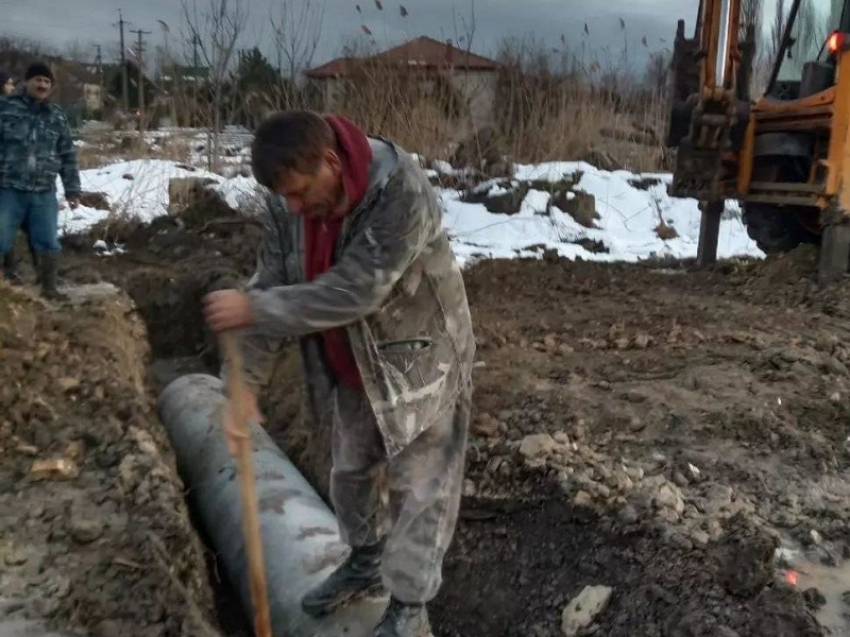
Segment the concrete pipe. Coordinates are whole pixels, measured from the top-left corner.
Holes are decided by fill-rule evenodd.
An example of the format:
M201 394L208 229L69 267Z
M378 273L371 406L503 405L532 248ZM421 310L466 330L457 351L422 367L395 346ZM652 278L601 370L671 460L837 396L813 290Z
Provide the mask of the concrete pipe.
M252 436L271 621L275 637L369 637L388 603L388 598L363 600L318 621L305 614L299 606L303 595L327 577L345 558L347 549L341 542L335 515L260 425L252 425ZM167 430L175 452L179 472L189 493L189 503L198 513L202 524L230 580L237 590L247 615L253 618L248 575L248 559L244 546L241 519L241 502L235 462L228 453L220 425L219 414L224 401L221 380L208 375L192 374L177 378L162 391L158 403L158 413Z

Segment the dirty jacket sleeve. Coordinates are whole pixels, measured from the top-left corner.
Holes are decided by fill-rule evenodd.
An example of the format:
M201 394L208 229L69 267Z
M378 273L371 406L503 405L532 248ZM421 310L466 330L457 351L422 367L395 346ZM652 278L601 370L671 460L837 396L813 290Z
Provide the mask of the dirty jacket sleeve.
M60 174L65 192L66 199L75 198L79 198L81 191L81 187L77 153L67 120L63 114L59 114L59 118L60 122L59 127L60 134L57 142L57 154L61 164Z
M255 325L238 331L237 340L243 360L244 378L252 393L257 396L260 390L268 384L285 340L268 334ZM277 235L274 228L274 222L270 216L270 212L266 211L263 220L264 229L263 238L258 249L255 273L242 289L249 293L256 290L263 290L286 280L279 259L275 258L274 253ZM226 394L229 369L229 362L223 361L220 373Z
M439 211L422 182L412 179L400 171L387 184L380 203L367 213L369 217L343 252L339 260L329 271L310 282L249 291L256 329L272 337L298 337L351 324L377 311L407 269L441 230Z

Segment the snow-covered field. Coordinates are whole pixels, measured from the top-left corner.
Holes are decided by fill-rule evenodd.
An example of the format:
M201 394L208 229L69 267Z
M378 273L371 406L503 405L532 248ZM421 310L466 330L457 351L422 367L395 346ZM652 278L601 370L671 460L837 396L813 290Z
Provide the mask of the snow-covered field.
M527 246L542 246L570 259L635 262L642 259L663 257L692 258L696 256L700 222L697 200L670 198L666 190L672 178L669 174L635 174L622 171L612 172L602 171L583 162L554 162L537 165L516 166L515 181L557 182L577 173L581 175L573 190L593 195L598 216L593 229L582 226L570 215L553 206L546 213L551 193L531 188L524 198L519 213L513 215L493 214L482 204L464 203L457 191L443 191L444 223L454 238L456 252L463 258L479 255L497 258L509 258L517 255L530 256L541 253L538 249L529 252ZM721 224L717 257L751 256L760 258L765 256L748 236L736 205L730 201ZM656 230L661 220L676 231L677 238L663 240ZM588 240L604 244L608 252L590 252L579 244ZM644 189L636 187L631 182L654 182Z
M134 160L120 162L97 168L81 171L81 184L84 192L97 192L105 194L111 210L102 210L81 206L74 210L69 209L64 199L64 190L57 179L57 187L60 197L60 227L65 234L81 233L112 214L123 218L134 217L146 222L168 213L169 196L168 187L170 179L187 177L208 179L214 182L210 187L220 191L229 205L238 208L254 195L258 184L252 179L239 176L227 179L215 173L193 168L189 165L168 160Z
M460 259L465 262L477 257L508 258L519 256L540 256L543 249L555 250L563 257L602 261L635 261L657 257L691 258L696 256L700 214L695 200L670 198L665 191L672 177L667 174L637 175L623 171L606 172L582 162L554 162L537 165L517 165L511 186L533 181L535 188L528 190L517 214L501 214L488 211L484 204L463 202L459 190L439 189L444 211L444 222ZM71 211L65 203L61 183L58 183L61 209L60 225L64 233L80 233L110 215L131 216L147 221L167 213L169 179L177 177L206 177L232 207L243 208L254 205L259 192L253 179L245 176L225 177L170 160L134 160L119 162L82 172L83 191L105 193L112 212L83 207ZM569 214L550 204L550 193L540 189L543 182L555 183L577 178L572 190L594 196L597 216L592 229L581 225ZM749 256L761 258L763 254L748 237L735 205L730 202L722 222L718 250L718 257ZM237 149L225 161L231 167L245 164L245 152ZM662 239L656 229L662 220L666 226L675 229L676 238ZM604 245L606 251L589 251L581 246L591 242ZM438 172L451 173L452 169L444 164L436 164ZM200 158L196 155L189 163L200 166Z

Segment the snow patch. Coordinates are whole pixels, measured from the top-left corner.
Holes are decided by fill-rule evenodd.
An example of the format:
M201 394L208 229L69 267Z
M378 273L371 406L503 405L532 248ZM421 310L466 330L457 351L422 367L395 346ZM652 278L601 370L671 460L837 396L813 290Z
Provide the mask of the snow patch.
M536 165L516 165L511 188L522 182L536 182L526 195L517 214L490 213L483 204L463 202L458 190L437 188L444 212L443 221L460 261L465 264L476 258L540 257L545 249L570 259L635 262L644 259L666 257L679 259L696 257L700 215L696 200L670 198L666 191L672 175L661 173L632 174L626 171L602 171L585 162L548 162ZM60 227L65 234L80 233L111 215L134 218L147 222L168 212L168 180L180 177L201 177L211 180L211 187L232 207L254 214L263 206L264 191L253 178L238 175L230 178L168 160L136 160L121 162L81 172L83 191L104 192L112 212L83 207L71 211L65 202L61 182L57 181L60 204ZM568 213L551 204L550 193L540 190L541 182L557 183L566 180L574 183L572 190L593 195L598 216L595 229L582 226ZM742 225L738 204L730 202L722 219L718 250L719 258L739 256L764 257ZM662 223L675 229L677 237L663 240L655 229ZM450 174L455 170L444 162L433 162L434 172ZM508 193L507 187L489 182L491 195ZM232 149L242 143L243 131L232 131ZM234 150L230 160L244 162L244 152ZM570 191L565 199L572 200L576 195Z

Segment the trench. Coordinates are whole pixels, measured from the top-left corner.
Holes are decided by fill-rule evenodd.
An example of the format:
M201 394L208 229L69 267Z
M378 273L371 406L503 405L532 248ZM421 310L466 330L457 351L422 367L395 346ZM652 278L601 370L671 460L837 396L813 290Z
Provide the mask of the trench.
M613 587L616 593L600 625L603 635L656 635L654 626L671 611L663 593L646 593L648 583L662 591L675 591L682 583L682 572L689 578L699 578L702 567L690 565L687 558L662 544L649 542L644 534L622 534L609 523L572 506L570 498L544 478L532 491L532 495L508 500L464 497L454 540L445 559L441 592L429 607L435 637L536 636L561 635L561 612L565 605L586 586L601 585ZM182 332L179 341L159 332L170 324L145 311L144 299L140 297L142 314L148 314L153 354L151 373L159 387L181 374L196 372L215 373L216 357L201 329L192 342ZM211 584L217 597L218 622L227 637L251 637L251 625L222 569L198 520L192 520L205 545ZM310 462L321 454L289 445L285 435L279 443L306 477L317 476L317 467L328 469L322 461ZM670 563L681 564L681 571L658 568ZM179 315L177 321L185 325L193 319ZM645 631L635 630L634 621L646 626ZM483 469L472 461L471 471ZM187 311L200 313L200 305ZM324 497L323 487L312 481ZM274 428L271 424L268 431L276 438Z
M215 597L217 615L216 620L223 634L229 637L252 637L253 633L250 618L242 607L236 590L225 574L224 566L218 558L214 546L205 530L196 510L193 506L188 506L190 520L203 545L209 581ZM215 367L208 356L191 356L185 355L168 358L162 356L163 351L153 346L157 339L150 337L153 357L149 367L149 371L155 391L152 401L166 385L179 376L192 373L215 373ZM174 349L169 348L172 354Z
M543 485L535 497L513 501L464 498L454 541L445 560L442 590L429 607L434 634L443 637L483 637L487 635L559 635L561 608L584 586L600 583L618 587L634 577L639 565L631 555L635 552L637 539L606 538L593 519L574 510L564 494ZM197 304L181 302L170 312L150 296L150 288L146 286L143 294L136 293L136 302L148 325L152 354L150 373L157 391L178 376L189 373L216 373L217 359L209 337L202 328L191 332L182 327L175 336L170 325L196 325L201 294L190 294ZM215 555L215 551L191 507L192 521L205 547L210 581L216 596L219 625L227 637L251 637L251 624ZM288 445L286 436L282 436L279 443L306 477L317 474L317 466L309 464L311 453ZM317 485L321 495L325 496L323 485ZM268 430L277 441L273 425ZM175 317L167 322L163 316Z

